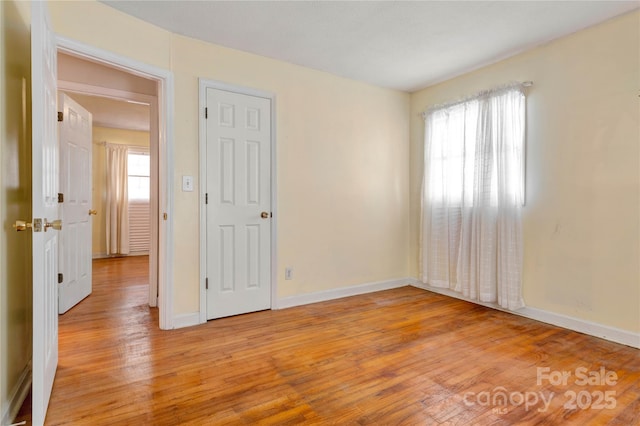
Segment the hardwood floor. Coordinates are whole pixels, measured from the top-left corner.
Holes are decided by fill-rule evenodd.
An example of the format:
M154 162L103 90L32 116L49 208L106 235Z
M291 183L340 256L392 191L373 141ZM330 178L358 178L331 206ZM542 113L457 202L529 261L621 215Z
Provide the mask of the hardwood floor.
M147 308L146 258L100 260L94 263L94 294L60 318L60 362L46 424L99 425L206 425L228 424L447 425L554 425L640 425L640 350L409 287L277 311L267 311L216 320L200 326L170 331L159 331L156 310ZM608 375L608 384L580 384L587 373ZM562 371L568 372L565 385L558 377Z

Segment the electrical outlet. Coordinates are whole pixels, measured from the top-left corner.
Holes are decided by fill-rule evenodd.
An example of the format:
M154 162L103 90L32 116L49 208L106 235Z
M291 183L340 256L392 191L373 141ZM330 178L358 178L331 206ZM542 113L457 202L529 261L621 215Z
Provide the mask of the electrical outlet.
M285 267L285 280L292 280L292 276L293 270L291 267L287 267L286 269Z

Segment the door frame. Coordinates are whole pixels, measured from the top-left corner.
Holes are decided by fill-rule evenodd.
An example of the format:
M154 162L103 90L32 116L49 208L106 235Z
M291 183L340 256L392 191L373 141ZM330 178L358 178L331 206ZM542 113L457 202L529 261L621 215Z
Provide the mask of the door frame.
M207 169L206 158L206 123L205 119L206 93L207 89L216 89L239 94L263 98L270 100L271 130L271 150L270 154L271 168L271 174L270 178L271 190L270 198L272 218L270 222L271 239L270 246L270 258L271 273L270 277L271 295L271 301L270 305L272 310L277 309L277 223L278 219L277 210L277 155L276 132L276 98L275 94L257 89L236 85L214 80L199 78L199 182L199 193L200 213L199 224L200 230L199 234L200 252L200 310L199 315L200 323L207 323L206 279L207 253L206 210L205 200L206 188L206 173Z
M174 139L174 83L172 71L150 65L58 35L56 38L58 51L115 68L141 77L158 81L158 94L157 98L158 112L158 207L157 213L158 227L157 235L158 247L158 293L157 302L159 310L159 328L165 330L174 328L173 308L173 265L174 261L173 252L173 187L174 165L173 161ZM152 243L154 238L155 226L152 226ZM167 220L162 218L163 213L167 215Z

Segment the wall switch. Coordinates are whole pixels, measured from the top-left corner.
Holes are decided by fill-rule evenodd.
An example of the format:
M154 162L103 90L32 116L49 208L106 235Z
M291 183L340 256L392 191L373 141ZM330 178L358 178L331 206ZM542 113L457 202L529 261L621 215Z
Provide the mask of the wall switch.
M194 180L193 176L182 176L182 191L185 192L192 192L194 189Z
M292 276L293 270L291 267L287 267L286 269L285 267L285 280L292 280Z

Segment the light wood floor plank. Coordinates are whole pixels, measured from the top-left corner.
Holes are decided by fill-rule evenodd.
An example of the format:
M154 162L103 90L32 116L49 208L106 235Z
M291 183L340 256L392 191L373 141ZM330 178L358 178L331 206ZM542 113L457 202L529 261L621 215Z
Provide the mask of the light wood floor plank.
M640 425L640 351L635 349L410 287L406 287L278 311L267 311L216 320L200 326L170 331L159 331L157 310L146 307L148 259L143 257L94 261L94 294L60 318L60 361L47 418L49 425L119 425L326 424L349 425L568 425ZM551 371L575 371L579 366L595 372L601 367L617 373L619 379L614 386L578 386L573 375L566 384L536 383L537 367L549 367ZM564 407L568 393L615 391L615 409L568 409ZM481 395L489 394L491 402L501 388L507 393L553 395L547 411L541 402L528 408L514 404L482 403ZM19 419L29 418L26 404Z

